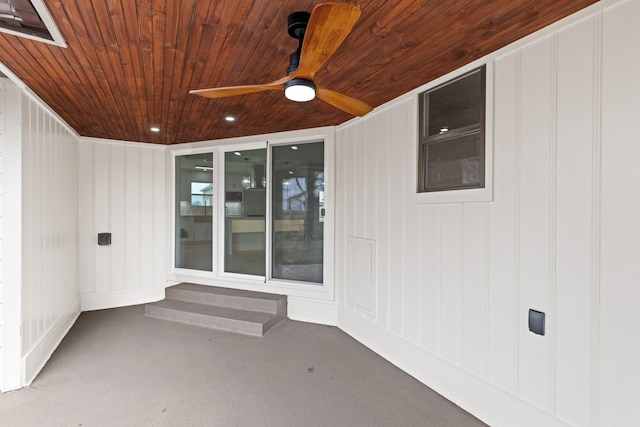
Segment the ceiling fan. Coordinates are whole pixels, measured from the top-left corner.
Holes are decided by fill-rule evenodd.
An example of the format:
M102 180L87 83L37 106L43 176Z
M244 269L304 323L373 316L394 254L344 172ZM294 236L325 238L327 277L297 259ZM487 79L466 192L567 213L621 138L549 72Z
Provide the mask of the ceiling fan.
M361 13L359 6L342 2L331 1L317 4L311 12L294 12L288 16L288 34L299 41L298 49L290 55L290 64L287 70L287 76L275 81L263 84L226 87L193 90L189 93L211 98L219 98L271 90L280 90L284 89L285 95L288 99L299 102L309 101L317 97L331 105L344 111L357 116L362 116L371 111L372 107L360 101L334 91L317 86L313 80L315 74L334 53L349 34Z

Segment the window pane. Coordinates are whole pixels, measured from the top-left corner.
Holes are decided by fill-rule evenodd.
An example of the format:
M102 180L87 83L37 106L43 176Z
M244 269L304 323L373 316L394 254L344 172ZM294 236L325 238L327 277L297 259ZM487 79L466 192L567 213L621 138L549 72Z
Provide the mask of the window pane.
M198 270L212 271L212 246L213 210L212 206L213 184L213 176L212 169L213 157L212 153L203 153L176 157L176 244L175 267Z
M272 220L272 278L319 283L323 283L324 193L324 142L317 142L292 146L274 146L272 150L273 215Z
M464 189L469 188L484 188L485 158L484 154L485 88L485 68L482 67L467 74L421 94L420 113L420 156L418 188L420 192Z
M483 89L481 69L474 72L474 73L435 89L428 93L428 122L429 136L438 135L457 129L467 128L471 126L479 127L482 119L483 99Z
M426 145L427 184L425 189L430 190L475 187L480 186L482 176L481 153L481 139L479 133Z
M265 276L265 240L266 184L265 173L266 149L259 149L240 152L225 152L225 256L224 271L234 273Z

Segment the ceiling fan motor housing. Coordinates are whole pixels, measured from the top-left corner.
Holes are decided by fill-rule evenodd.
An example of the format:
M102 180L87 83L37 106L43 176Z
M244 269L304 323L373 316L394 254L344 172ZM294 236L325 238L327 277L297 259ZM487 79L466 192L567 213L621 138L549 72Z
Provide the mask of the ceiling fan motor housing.
M306 29L310 18L310 12L300 11L291 13L288 17L288 34L292 37L299 40L303 38Z

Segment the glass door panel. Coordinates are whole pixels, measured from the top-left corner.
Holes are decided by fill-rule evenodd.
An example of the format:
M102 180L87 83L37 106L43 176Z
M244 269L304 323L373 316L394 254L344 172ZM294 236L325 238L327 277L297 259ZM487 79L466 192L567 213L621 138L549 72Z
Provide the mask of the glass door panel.
M272 270L271 274L272 278L317 283L323 283L324 205L324 142L315 142L296 145L280 145L272 147Z
M266 179L266 148L260 149L229 152L225 153L225 199L224 272L262 276L265 276L265 249Z
M203 153L176 157L176 224L175 267L195 270L212 271L213 257L212 241L213 219L213 153Z

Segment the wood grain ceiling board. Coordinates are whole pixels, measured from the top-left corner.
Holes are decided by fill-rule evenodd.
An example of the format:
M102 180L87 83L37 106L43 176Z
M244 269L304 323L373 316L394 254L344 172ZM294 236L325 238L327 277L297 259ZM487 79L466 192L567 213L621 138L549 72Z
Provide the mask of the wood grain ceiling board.
M0 34L0 60L48 104L82 136L163 144L170 144L284 131L343 123L353 117L317 99L306 103L292 103L280 91L272 91L221 99L209 99L187 94L193 89L269 82L283 77L297 42L286 34L287 17L292 11L310 10L320 1L300 0L274 1L128 0L44 0L68 45L64 48L6 34ZM317 84L363 101L375 107L407 92L592 4L595 0L444 0L355 0L362 9L362 16L345 42L316 75ZM228 113L238 118L233 124L223 120ZM148 130L154 124L162 131L156 134Z

